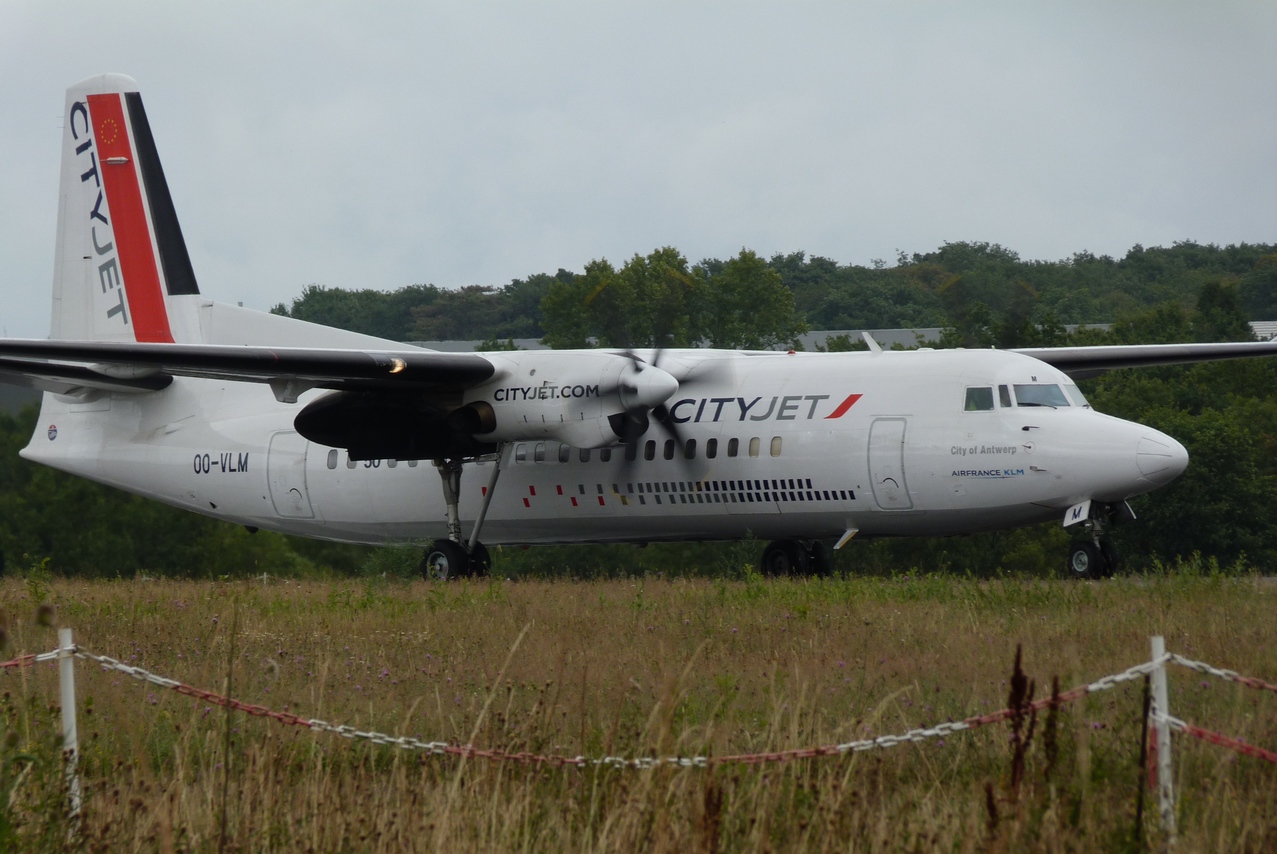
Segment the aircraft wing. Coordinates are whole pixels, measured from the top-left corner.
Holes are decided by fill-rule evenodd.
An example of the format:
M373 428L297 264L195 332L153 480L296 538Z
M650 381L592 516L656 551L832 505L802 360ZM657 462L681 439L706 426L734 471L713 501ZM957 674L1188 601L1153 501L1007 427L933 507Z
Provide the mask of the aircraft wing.
M166 387L175 375L270 384L278 398L295 400L296 394L311 388L371 391L423 391L463 388L483 382L495 374L495 366L482 356L419 350L387 351L110 342L51 340L0 339L0 381L64 394L86 389L113 391L151 391Z
M1277 355L1277 340L1261 342L1200 343L1151 345L1123 345L1016 349L1012 351L1035 358L1061 370L1076 379L1085 379L1119 368L1179 365L1220 360Z

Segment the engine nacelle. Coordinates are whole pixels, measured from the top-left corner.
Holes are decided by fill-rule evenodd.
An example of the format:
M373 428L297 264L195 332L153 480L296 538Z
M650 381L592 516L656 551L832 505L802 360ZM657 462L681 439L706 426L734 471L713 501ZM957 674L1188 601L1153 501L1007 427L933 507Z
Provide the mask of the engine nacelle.
M554 440L583 449L610 446L647 424L646 412L674 395L680 384L672 375L635 357L602 352L592 353L530 352L485 354L498 367L493 379L475 388L393 394L356 391L332 391L308 403L293 422L300 435L320 444L347 449L352 459L430 459L470 457L493 453L501 442Z
M615 417L629 411L653 408L671 397L678 390L678 381L666 371L631 356L602 352L597 353L538 351L484 354L498 369L492 380L464 392L466 404L490 404L495 424L491 430L475 437L484 443L552 439L577 447L592 448L613 445L621 439L614 427Z

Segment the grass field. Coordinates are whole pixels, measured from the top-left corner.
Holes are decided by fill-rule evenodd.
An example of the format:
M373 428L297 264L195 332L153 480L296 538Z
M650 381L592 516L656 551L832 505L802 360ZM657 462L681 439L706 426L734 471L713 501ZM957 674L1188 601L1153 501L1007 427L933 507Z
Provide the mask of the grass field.
M0 585L8 655L54 648L57 625L70 626L83 646L194 685L232 692L246 701L368 729L505 749L578 755L724 754L813 746L886 733L1003 708L1017 643L1040 698L1057 676L1062 690L1146 660L1150 634L1163 633L1171 650L1271 680L1277 679L1277 586L1256 577L1226 578L1189 574L1087 583L1029 580L971 581L942 576L814 581L672 581L416 583L396 582L225 582L9 580ZM428 756L349 741L223 710L80 663L77 672L85 802L80 842L90 850L291 850L644 850L1063 851L1135 849L1142 683L1089 697L1036 724L1016 785L1009 727L999 724L937 741L848 756L712 769L573 770ZM0 846L57 850L67 839L57 748L57 669L50 664L3 672ZM1181 851L1277 849L1277 767L1177 736L1175 754ZM1277 697L1171 668L1171 712L1183 718L1270 748L1277 747ZM1143 833L1158 846L1155 793L1147 792Z

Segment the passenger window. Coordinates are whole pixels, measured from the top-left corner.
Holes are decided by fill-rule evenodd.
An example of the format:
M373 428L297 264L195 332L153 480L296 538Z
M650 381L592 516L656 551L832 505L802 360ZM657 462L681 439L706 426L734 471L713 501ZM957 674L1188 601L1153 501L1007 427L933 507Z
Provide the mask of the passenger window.
M411 460L407 461L407 465L410 467L417 467L418 461L414 459L415 460Z
M393 468L397 467L398 459L390 459L386 462L389 468Z
M331 449L327 455L327 468L331 470L336 469L338 461L339 453L337 449Z
M739 439L735 438L728 439L727 450L727 456L733 458L737 456L739 451Z
M778 457L781 455L782 447L782 437L773 437L770 444L770 452L772 457Z
M965 411L988 411L994 409L993 391L991 387L969 387L966 391Z
M348 451L347 456L346 464L348 469L354 469L357 465L357 461L353 459Z
M570 459L570 446L566 444L560 444L558 456L559 463L567 463Z
M637 443L626 443L624 450L624 459L627 461L632 462L637 459L638 446Z
M668 439L665 443L663 451L663 456L665 460L672 460L674 457L676 443L674 439Z
M758 457L760 452L760 440L758 437L754 437L749 440L749 457Z
M712 459L716 458L718 449L718 439L712 438L706 441L705 455L707 459Z
M581 448L578 455L581 462L589 462L591 457L591 449L587 448Z
M998 386L999 394L999 401L1001 406L1005 408L1013 407L1009 387L1004 384Z
M527 458L527 446L523 443L516 444L514 457L516 464L521 464L526 462Z
M545 462L546 456L546 443L540 442L535 445L534 450L534 462L539 463Z
M649 440L645 443L644 452L644 456L645 460L650 461L655 460L656 444L655 440Z
M685 458L689 460L695 459L696 453L696 439L689 439L685 442L684 451Z
M605 463L610 461L611 457L612 449L610 448L601 448L600 451L600 460Z

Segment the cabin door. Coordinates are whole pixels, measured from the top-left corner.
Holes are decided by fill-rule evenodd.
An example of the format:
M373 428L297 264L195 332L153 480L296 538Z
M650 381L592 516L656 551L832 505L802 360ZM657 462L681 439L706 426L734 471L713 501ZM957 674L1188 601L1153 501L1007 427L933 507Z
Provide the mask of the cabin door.
M278 515L285 518L314 518L314 512L308 496L306 478L306 460L309 441L294 431L277 432L272 436L269 447L267 466L269 489L272 502Z
M907 510L913 507L907 488L904 467L904 445L907 423L905 418L879 418L872 422L869 439L868 463L873 495L877 506L883 510Z

